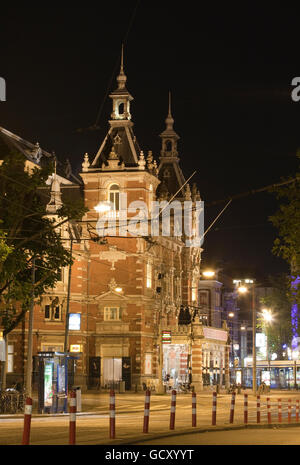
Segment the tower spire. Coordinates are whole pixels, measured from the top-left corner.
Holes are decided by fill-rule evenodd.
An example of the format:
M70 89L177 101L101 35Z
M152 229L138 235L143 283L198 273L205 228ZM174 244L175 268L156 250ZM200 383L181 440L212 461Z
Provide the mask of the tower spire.
M167 117L165 121L166 125L166 130L170 130L173 131L173 128L174 120L172 116L171 109L171 91L169 91L169 98L168 109L168 113Z
M118 85L118 89L125 89L125 84L127 80L127 78L124 72L124 48L122 43L121 52L121 59L120 68L120 72L117 78Z

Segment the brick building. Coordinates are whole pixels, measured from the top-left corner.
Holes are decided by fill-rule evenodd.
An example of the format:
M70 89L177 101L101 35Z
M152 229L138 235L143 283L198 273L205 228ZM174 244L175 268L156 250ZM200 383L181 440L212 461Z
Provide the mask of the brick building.
M186 234L163 235L161 222L150 224L141 204L151 213L153 200L177 200L182 206L184 201L192 202L192 206L201 199L197 186L188 184L181 169L177 148L178 136L173 127L170 96L165 130L161 134L161 151L158 164L150 151L146 154L141 150L133 130L130 108L133 98L127 90L122 58L120 73L117 78L117 89L111 93L112 111L107 134L94 157L84 154L81 174L76 178L68 168L64 173L54 173L48 180L49 201L47 206L48 214L54 216L65 195L83 196L88 211L77 225L78 236L67 224L60 229L67 248L71 246L74 260L70 275L68 269L62 270L61 279L53 289L36 304L34 313L33 352L35 357L39 351L69 351L77 355L74 383L85 389L89 387L106 387L123 381L126 389L142 389L143 383L156 385L156 389L160 389L164 377L169 374L174 385L189 381L192 374L192 383L197 391L207 384L207 377L210 372L210 382L228 381L228 360L227 329L217 317L217 328L205 324L198 304L201 254L202 249L198 243L187 247ZM8 373L10 381L23 376L27 351L28 318L8 336ZM30 162L38 166L37 147L2 129L0 133L5 142L14 144ZM68 312L69 316L68 336L66 341L66 316ZM40 149L39 157L48 157L48 153ZM171 232L175 227L174 216L171 215ZM188 318L184 320L179 316L188 311ZM156 234L151 234L150 227L157 227ZM193 231L195 218L193 212L191 218ZM133 222L139 212L138 222ZM164 209L158 211L162 216Z

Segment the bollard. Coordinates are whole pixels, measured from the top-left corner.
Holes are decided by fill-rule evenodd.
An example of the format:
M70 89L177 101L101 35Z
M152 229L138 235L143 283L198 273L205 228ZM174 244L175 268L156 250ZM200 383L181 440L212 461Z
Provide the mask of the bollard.
M234 419L234 412L235 404L236 392L233 392L232 395L230 411L230 423L233 423Z
M248 394L245 393L244 396L244 424L247 424L248 422Z
M145 399L144 416L143 433L148 433L149 427L149 423L150 405L150 398L151 392L150 390L146 390L145 395Z
M291 423L291 399L288 399L288 423Z
M297 398L296 403L296 420L298 423L299 419L299 401Z
M110 390L110 417L109 415L110 423L110 439L115 439L115 394L114 390Z
M32 414L32 398L28 397L27 396L25 404L24 421L24 427L23 432L22 445L29 445L30 439L31 416Z
M270 398L268 396L267 401L267 414L268 422L270 425L271 421L271 412L270 408L271 408L270 402Z
M257 395L257 423L260 423L260 395Z
M216 425L216 418L217 402L217 393L215 392L213 392L213 397L212 414L212 425Z
M170 428L172 431L175 427L175 419L176 401L176 390L172 390L171 403L170 420Z
M76 443L76 391L71 391L70 394L69 411L70 415L69 424L69 445L75 445Z
M192 395L192 427L196 427L196 393L193 392Z
M281 398L279 398L278 401L278 422L281 423L282 421L282 411Z

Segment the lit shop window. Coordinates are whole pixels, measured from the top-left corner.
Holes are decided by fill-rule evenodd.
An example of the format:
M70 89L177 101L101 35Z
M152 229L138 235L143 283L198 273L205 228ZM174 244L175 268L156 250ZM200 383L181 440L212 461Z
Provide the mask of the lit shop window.
M118 307L105 307L104 310L104 320L107 321L115 321L120 320L120 308Z
M146 268L146 286L147 288L151 288L152 286L152 267L151 263L147 263Z
M9 343L8 348L8 352L7 367L7 371L8 373L12 373L13 372L14 358L14 345L10 345Z

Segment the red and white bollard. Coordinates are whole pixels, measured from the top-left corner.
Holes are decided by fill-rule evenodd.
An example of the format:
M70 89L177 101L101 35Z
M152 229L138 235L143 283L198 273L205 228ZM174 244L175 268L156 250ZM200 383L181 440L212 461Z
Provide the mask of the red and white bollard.
M260 423L260 411L261 407L260 400L260 395L257 395L257 423Z
M76 391L72 391L70 392L69 411L70 415L69 420L69 444L71 445L75 445L76 443Z
M192 395L192 427L196 427L196 393L193 392Z
M29 445L30 441L30 430L31 426L32 406L32 400L29 396L28 398L27 396L25 404L24 421L24 427L23 432L22 445Z
M212 425L216 425L216 421L217 405L217 393L215 392L213 392L213 397L212 414Z
M297 398L296 403L296 420L298 423L299 419L299 401Z
M175 427L175 420L176 402L176 390L172 390L171 401L170 419L170 428L172 431Z
M288 423L291 423L291 399L288 399Z
M278 422L281 423L282 421L282 409L281 398L279 398L278 401Z
M110 417L109 415L110 423L110 439L115 439L115 394L114 390L110 390Z
M244 396L244 424L247 424L248 422L248 394L245 393Z
M149 427L149 423L150 405L150 398L151 392L150 390L146 390L145 395L145 399L144 414L143 433L148 433Z
M271 421L271 410L270 399L268 396L267 401L267 416L268 422L270 425Z
M234 392L233 391L231 400L230 415L230 423L233 423L234 419L234 412L235 404L236 392Z

